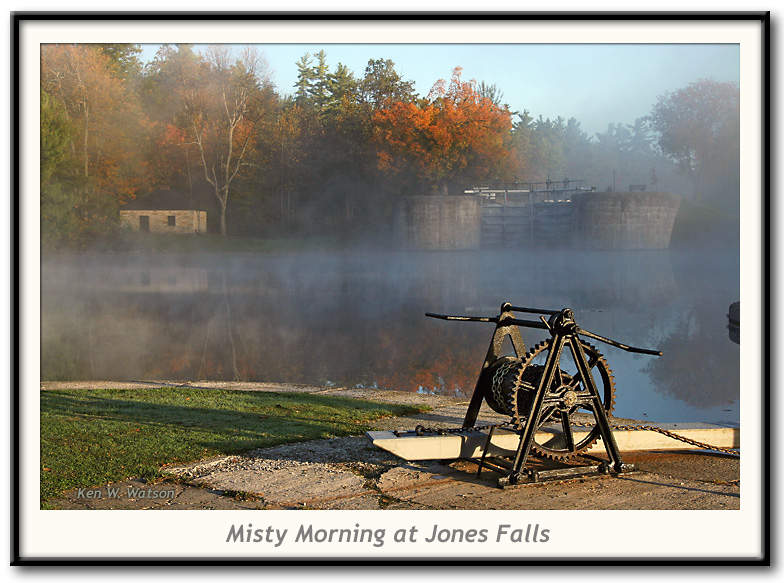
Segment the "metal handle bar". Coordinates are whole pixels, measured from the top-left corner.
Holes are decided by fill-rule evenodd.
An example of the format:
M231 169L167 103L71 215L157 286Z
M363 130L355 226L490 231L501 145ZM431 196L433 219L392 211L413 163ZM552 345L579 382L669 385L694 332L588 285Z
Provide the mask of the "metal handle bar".
M499 321L499 317L464 316L442 315L443 314L426 313L425 316L444 320L459 321L483 322L498 323ZM528 327L542 329L549 329L548 325L542 322L530 320L522 320L513 318L509 318L503 321L503 325L516 325L524 327Z
M459 316L447 315L431 313L424 314L428 317L436 318L445 320L464 321L487 322L497 323L499 318L495 317L490 317L468 316Z
M658 356L662 356L662 352L660 351L629 346L622 343L605 337L578 327L577 326L576 332L583 335L619 348L628 352ZM430 313L425 313L427 317L453 321L463 321L478 322L499 323L499 317L463 316L459 316ZM550 330L548 324L542 321L524 320L513 318L509 318L503 321L503 325L514 325L525 327Z
M561 310L552 310L536 308L531 308L507 305L505 305L506 311L521 312L526 313L541 314L552 315L559 314Z
M513 306L507 303L503 305L502 310L505 312L518 312L536 314L556 315L560 313L560 310L554 310L535 308L530 308L517 306ZM449 320L468 321L497 322L497 317L456 316L450 316L430 313L426 313L427 316L437 318Z
M624 344L577 327L577 333L611 345L629 352L658 356L662 356L662 351L633 347Z

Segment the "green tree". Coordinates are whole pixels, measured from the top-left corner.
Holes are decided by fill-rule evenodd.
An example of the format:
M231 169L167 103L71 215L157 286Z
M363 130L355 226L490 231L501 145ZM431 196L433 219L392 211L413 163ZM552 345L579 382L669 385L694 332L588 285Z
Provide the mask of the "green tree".
M301 105L308 101L311 97L313 84L315 79L314 72L311 60L311 54L305 53L296 63L298 75L295 85L296 90L295 97L296 102Z
M339 62L333 71L328 68L326 52L320 50L313 58L308 53L297 61L298 73L293 106L285 108L285 121L279 128L296 129L296 140L286 140L281 150L297 145L295 149L302 158L302 164L294 174L288 171L289 164L282 164L288 174L296 176L296 180L284 180L289 185L296 181L296 188L285 188L285 216L289 222L293 219L294 209L304 207L320 216L319 224L345 232L339 225L351 224L359 218L359 207L370 208L366 200L375 196L378 190L371 187L376 173L374 147L372 143L372 105L364 100L362 83L368 79L358 80L347 66ZM288 204L293 199L297 200L297 205ZM310 222L310 228L314 228L316 223Z
M327 109L332 96L331 92L333 81L329 73L329 68L327 64L325 51L321 50L315 55L315 62L312 61L312 57L308 52L297 61L298 77L295 86L295 98L298 104L310 106L320 113Z
M503 92L498 88L496 84L490 84L483 81L478 85L478 91L480 96L488 99L495 105L499 107L503 105L508 109L508 104L502 104L503 98Z
M592 143L590 138L582 128L580 122L573 118L569 118L564 129L563 146L563 152L565 163L565 174L570 177L578 179L586 179L587 170L595 164L592 149Z
M331 95L330 96L331 81L329 73L329 69L326 60L326 53L322 48L315 56L316 62L313 68L313 80L311 93L311 97L317 110L324 111L328 106Z
M137 96L126 80L120 77L110 58L94 45L63 45L51 44L41 46L41 89L58 103L70 126L69 141L69 166L74 176L78 177L78 193L75 209L79 222L79 239L83 241L111 232L118 226L118 206L124 201L133 197L140 186L144 171L139 145L143 141L146 130L146 119L139 105Z
M361 102L368 104L374 109L381 107L385 102L390 101L409 103L416 99L413 81L405 81L395 69L394 61L387 59L369 59L363 77L359 83L359 98Z
M139 59L142 49L139 44L121 43L119 44L96 44L95 47L103 54L108 57L111 66L117 76L127 79L138 77L142 69L142 65Z
M358 96L358 83L350 69L341 63L338 63L334 72L328 74L328 97L326 107L328 113L333 113L338 109L342 107L344 103L356 103Z
M700 201L709 191L715 199L725 204L733 205L736 198L739 182L739 87L735 84L703 79L674 92L659 96L651 115L653 127L659 134L658 144L662 152L678 164L682 172L691 179L695 200Z
M74 130L62 105L45 90L41 90L40 107L40 188L41 232L42 244L46 247L54 247L74 242L78 239L79 221L75 211L79 203L78 190L79 180L72 160L70 146L74 137Z
M192 146L186 143L184 112L185 106L185 96L199 89L205 64L201 56L195 53L191 45L186 44L170 45L160 46L152 61L146 65L143 71L140 90L142 106L150 120L150 139L143 145L145 158L147 162L146 185L150 188L157 186L179 187L192 194L195 180L199 173L198 156Z
M515 169L515 174L518 180L529 182L544 181L548 179L559 180L566 173L566 164L564 152L564 140L566 128L563 118L557 118L553 120L540 116L534 120L527 110L518 115L512 129L511 140L516 154Z
M40 93L40 119L41 123L40 132L40 173L42 183L49 182L56 174L60 174L65 163L69 157L69 146L73 138L73 130L63 106L49 94L46 90L42 89Z

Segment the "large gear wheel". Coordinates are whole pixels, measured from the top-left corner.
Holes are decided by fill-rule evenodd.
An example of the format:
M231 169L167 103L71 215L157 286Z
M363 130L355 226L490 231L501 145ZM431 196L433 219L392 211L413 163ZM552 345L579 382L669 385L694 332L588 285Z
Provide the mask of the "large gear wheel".
M572 432L573 416L582 410L593 415L592 409L583 402L589 394L587 384L583 381L579 372L572 375L560 370L561 376L560 383L556 380L545 395L537 433L547 435L546 440L541 437L535 438L532 447L532 453L541 457L557 460L567 459L576 456L590 448L599 438L601 434L599 427L594 425L585 437L575 443ZM588 365L606 414L611 415L615 405L615 386L614 377L605 358L596 347L582 340L579 340L588 361ZM546 356L551 341L544 341L534 346L521 360L521 369L519 375L517 396L535 391L544 370L543 364L535 364L534 360L541 355ZM530 399L524 412L530 410ZM562 350L569 351L569 346L565 345ZM538 431L546 425L546 431Z
M587 387L578 373L570 374L559 368L560 380L555 380L545 395L537 432L548 436L545 441L541 436L532 443L532 453L542 457L558 460L574 457L591 447L600 438L600 429L595 425L579 442L574 442L572 430L573 416L581 410L594 414L585 401L589 395ZM513 425L522 426L526 421L539 381L544 372L544 363L535 362L537 358L546 357L550 344L549 339L532 347L521 359L508 356L496 360L487 370L484 382L484 396L489 406L498 413L511 416ZM606 360L596 347L584 341L580 341L606 414L611 414L615 405L615 389L614 378ZM570 351L566 344L562 350Z

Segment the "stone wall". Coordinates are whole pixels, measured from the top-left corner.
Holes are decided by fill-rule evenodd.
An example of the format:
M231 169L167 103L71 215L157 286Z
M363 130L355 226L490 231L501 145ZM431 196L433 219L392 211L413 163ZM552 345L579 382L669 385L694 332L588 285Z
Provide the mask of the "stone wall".
M592 192L574 196L576 218L575 243L582 248L597 249L665 249L669 247L673 226L680 204L680 197L674 194L661 192L627 192L605 193Z
M477 249L480 243L480 227L481 211L479 198L474 196L446 196L424 195L407 197L402 200L399 207L395 224L396 235L400 246L405 249L435 250Z
M141 230L141 217L149 217L149 231L156 233L207 233L207 211L193 210L120 210L121 223L131 229L137 231ZM169 225L169 219L174 216L174 225Z
M680 203L680 197L669 193L632 192L616 193L587 193L575 194L572 201L559 201L505 204L485 201L481 209L481 245L486 248L574 248L630 250L639 249L663 249L669 247L674 222Z

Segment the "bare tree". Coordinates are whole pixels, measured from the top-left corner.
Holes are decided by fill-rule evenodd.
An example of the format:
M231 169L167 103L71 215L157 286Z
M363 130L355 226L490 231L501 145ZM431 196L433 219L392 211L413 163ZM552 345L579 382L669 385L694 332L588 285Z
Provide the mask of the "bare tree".
M184 97L185 126L198 152L206 181L211 185L220 209L220 228L222 236L227 234L226 213L230 202L233 182L248 164L248 157L256 146L256 139L265 110L262 90L269 84L265 62L254 48L245 49L238 60L232 63L228 47L209 47L206 56L202 84L188 91Z

